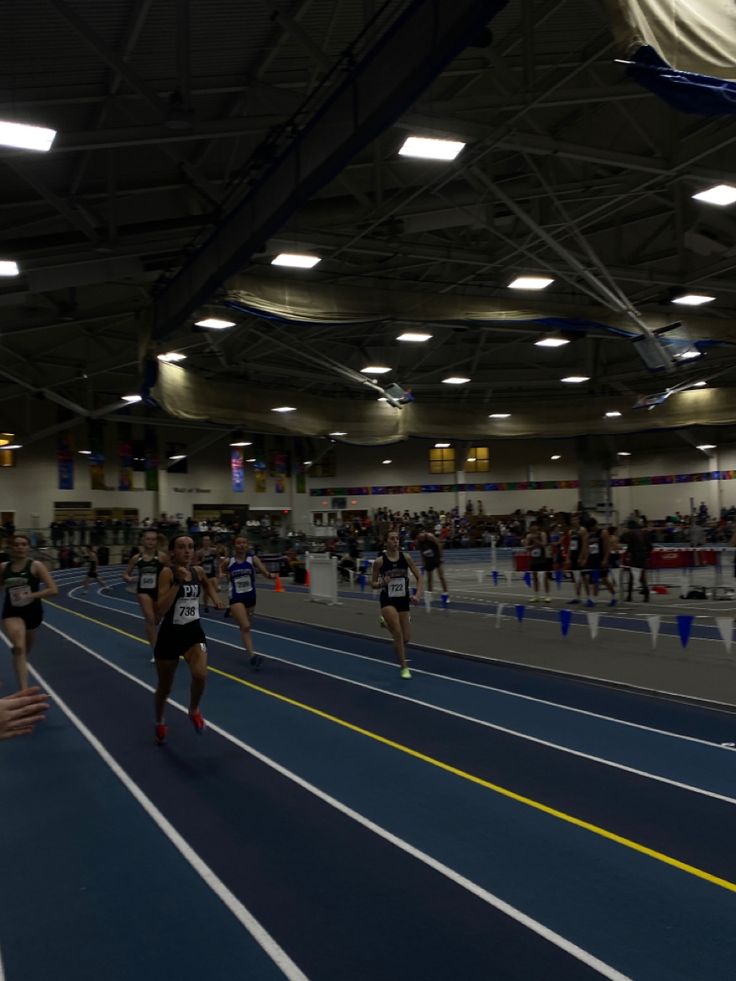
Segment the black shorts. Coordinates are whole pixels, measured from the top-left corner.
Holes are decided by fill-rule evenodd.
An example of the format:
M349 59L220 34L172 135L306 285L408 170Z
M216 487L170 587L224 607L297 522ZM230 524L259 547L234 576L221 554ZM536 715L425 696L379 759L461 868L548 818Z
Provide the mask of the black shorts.
M206 646L206 638L203 630L199 622L192 624L187 624L181 627L163 626L159 631L154 650L154 659L159 660L177 660L184 655L194 646L198 644Z
M380 597L380 603L381 609L388 607L394 607L399 613L404 612L409 612L410 608L410 599L407 597L389 599L388 595L382 593Z
M530 571L535 572L546 572L551 570L551 560L544 558L539 559L532 559L530 566Z
M424 559L423 562L424 568L427 573L432 572L438 569L442 563L434 559Z
M43 621L43 612L41 600L35 600L26 606L20 607L15 607L10 604L9 597L6 596L2 612L2 619L13 618L20 618L24 623L27 630L34 630L38 628Z
M158 589L159 588L155 587L151 589L144 589L138 588L136 591L136 595L140 596L141 595L149 596L155 602L158 597Z

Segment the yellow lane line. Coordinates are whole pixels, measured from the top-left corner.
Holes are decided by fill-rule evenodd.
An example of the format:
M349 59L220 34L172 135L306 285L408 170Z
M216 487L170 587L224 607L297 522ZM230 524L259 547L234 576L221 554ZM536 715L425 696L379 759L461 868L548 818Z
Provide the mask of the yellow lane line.
M736 893L736 883L717 876L594 824L522 795L430 756L322 710L208 665L210 672L318 717L476 785L556 819L591 833L731 892ZM50 605L143 643L148 642L121 629L88 616L47 601Z

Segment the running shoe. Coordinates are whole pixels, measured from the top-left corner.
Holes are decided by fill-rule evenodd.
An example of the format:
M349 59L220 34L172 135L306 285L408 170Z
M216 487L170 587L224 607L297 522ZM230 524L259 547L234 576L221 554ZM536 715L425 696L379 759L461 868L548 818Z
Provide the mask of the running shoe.
M576 605L580 603L580 600L577 598L573 598L568 601L568 605Z
M550 603L551 601L551 597L547 596L545 596L543 602L546 603Z
M412 676L408 667L404 667L401 671L401 678L404 679L411 679Z
M535 603L539 602L539 597L535 595L535 596L532 597L530 601L531 603Z
M595 605L596 605L594 601L590 599L588 599L585 604L586 607L591 608L595 607Z
M189 718L196 732L201 735L204 732L206 725L204 718L199 710L189 711Z
M250 665L255 670L259 670L263 662L263 658L260 654L256 653L251 656L250 661Z
M160 723L155 725L155 740L158 745L163 745L166 741L167 737L168 727L164 724Z
M379 616L379 623L380 627L388 629L387 628L387 624L383 616Z
M615 597L610 600L609 604L609 607L615 607L619 601Z

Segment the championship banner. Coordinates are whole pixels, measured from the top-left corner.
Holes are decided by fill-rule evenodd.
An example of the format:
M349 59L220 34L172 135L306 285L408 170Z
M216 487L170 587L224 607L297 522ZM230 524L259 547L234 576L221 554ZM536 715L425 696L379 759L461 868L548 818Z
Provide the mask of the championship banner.
M296 474L296 493L301 494L306 493L306 478L305 473L301 472Z
M275 478L275 491L277 494L281 494L285 493L286 489L286 477L280 475Z
M244 455L241 449L233 447L230 453L231 489L235 492L243 493L245 484L244 477Z
M72 435L66 435L60 435L57 440L58 489L63 490L74 490L74 445Z

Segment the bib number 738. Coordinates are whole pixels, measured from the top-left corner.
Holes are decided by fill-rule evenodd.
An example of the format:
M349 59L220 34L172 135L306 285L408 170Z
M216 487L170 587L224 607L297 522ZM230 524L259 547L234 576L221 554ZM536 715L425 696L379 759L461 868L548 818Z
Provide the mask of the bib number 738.
M185 624L199 619L199 606L197 602L192 600L184 600L177 603L174 611L173 622L179 625Z

